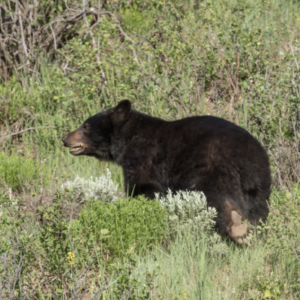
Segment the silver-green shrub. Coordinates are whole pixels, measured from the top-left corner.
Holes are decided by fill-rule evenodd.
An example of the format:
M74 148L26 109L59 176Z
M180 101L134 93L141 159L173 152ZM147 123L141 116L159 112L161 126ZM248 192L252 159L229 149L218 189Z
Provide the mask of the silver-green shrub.
M179 191L173 195L170 189L166 195L161 197L157 193L156 197L167 211L168 215L168 222L169 228L173 233L179 230L189 231L191 230L196 234L202 235L203 234L207 235L207 244L211 253L222 254L228 253L228 247L222 240L219 234L211 230L215 224L214 218L216 217L217 213L216 209L207 206L206 198L203 192L191 191Z
M83 178L77 176L73 181L68 181L61 186L61 190L68 190L72 193L73 199L77 202L82 203L86 201L91 199L96 200L100 200L106 202L114 202L120 196L118 193L118 185L113 182L111 178L111 173L109 169L107 169L107 173L99 177L91 177L87 179Z
M169 217L169 224L173 227L181 226L182 227L186 226L199 227L204 231L212 228L215 223L214 219L217 214L215 208L207 207L206 197L202 192L190 191L179 191L174 195L169 189L166 196L160 197L156 195L163 207L167 210Z

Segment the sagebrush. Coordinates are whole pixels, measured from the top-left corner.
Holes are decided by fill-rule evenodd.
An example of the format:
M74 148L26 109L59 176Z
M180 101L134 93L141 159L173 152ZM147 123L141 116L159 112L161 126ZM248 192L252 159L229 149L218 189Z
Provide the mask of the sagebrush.
M71 192L73 200L77 202L82 203L88 200L100 200L106 202L115 202L119 195L118 192L118 185L113 182L111 178L111 173L109 169L107 169L105 174L97 178L91 177L87 179L76 176L74 180L65 182L61 187L62 190L66 190Z

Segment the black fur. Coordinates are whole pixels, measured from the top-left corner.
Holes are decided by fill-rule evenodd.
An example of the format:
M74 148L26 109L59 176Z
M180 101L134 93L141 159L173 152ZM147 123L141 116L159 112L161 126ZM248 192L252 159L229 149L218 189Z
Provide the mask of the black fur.
M259 219L265 221L269 211L267 203L270 193L271 180L269 162L266 151L256 139L244 129L226 120L211 116L196 116L170 122L132 110L129 100L123 100L114 108L98 114L86 120L80 128L62 138L66 147L70 147L74 135L82 135L81 139L86 147L79 155L89 155L100 159L116 161L123 169L127 193L134 196L142 194L152 199L155 193L165 193L169 187L173 192L180 190L192 190L203 191L207 198L208 205L216 208L218 212L216 226L221 235L227 235L226 230L225 201L229 201L231 205L241 211L244 218L255 224ZM84 128L85 124L89 124L90 130L85 133Z

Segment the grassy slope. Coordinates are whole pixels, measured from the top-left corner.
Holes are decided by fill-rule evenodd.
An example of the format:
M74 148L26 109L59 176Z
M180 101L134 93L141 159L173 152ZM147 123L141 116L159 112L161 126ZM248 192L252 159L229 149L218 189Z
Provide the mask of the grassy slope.
M73 157L61 146L60 137L67 132L74 129L87 117L99 111L99 107L110 107L123 98L133 99L136 108L163 117L172 119L197 113L223 116L247 128L268 147L271 158L276 188L290 187L299 174L297 147L298 132L297 113L299 94L299 40L300 8L291 1L245 1L222 0L197 3L192 1L176 5L169 1L143 11L134 6L127 8L119 7L117 11L122 19L124 27L135 40L142 41L133 31L151 41L135 47L139 63L135 59L129 42L121 43L115 29L106 18L98 28L101 41L102 65L97 67L90 45L78 46L78 40L62 49L70 58L71 66L78 71L65 77L59 68L45 61L39 74L21 77L21 84L15 79L0 86L0 109L1 135L31 127L37 127L14 138L0 140L2 149L10 153L16 152L25 157L33 157L43 163L51 173L53 186L47 193L53 193L54 188L75 175L86 177L100 175L108 166L111 170L115 181L122 187L122 173L118 166L99 162L84 157L80 158ZM289 233L279 224L289 224L290 215L297 215L299 200L297 187L294 196L288 197L287 192L275 192L271 200L271 208L274 213L270 221L273 230L268 241L257 242L251 249L236 249L232 245L226 257L217 257L206 252L206 242L190 236L180 238L166 250L161 247L144 256L138 257L136 271L142 279L144 268L157 272L153 294L164 299L299 299L300 285L298 280L299 262L294 253L299 248L297 231L300 227L295 216ZM99 270L94 270L86 284L87 290L93 291ZM107 79L107 85L98 82L104 71ZM40 228L28 223L29 231L37 232ZM114 289L114 284L107 292L107 298L113 297ZM78 280L79 269L74 271L74 281ZM289 242L285 245L279 243L283 236ZM30 198L27 191L22 197L26 199ZM52 127L37 129L42 126ZM111 282L116 278L112 275Z

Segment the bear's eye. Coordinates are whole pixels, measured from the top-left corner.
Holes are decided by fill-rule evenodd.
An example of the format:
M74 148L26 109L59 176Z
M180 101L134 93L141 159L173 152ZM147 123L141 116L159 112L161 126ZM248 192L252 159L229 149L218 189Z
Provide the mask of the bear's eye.
M85 123L83 126L84 131L85 131L89 132L91 127L90 126L88 123Z

